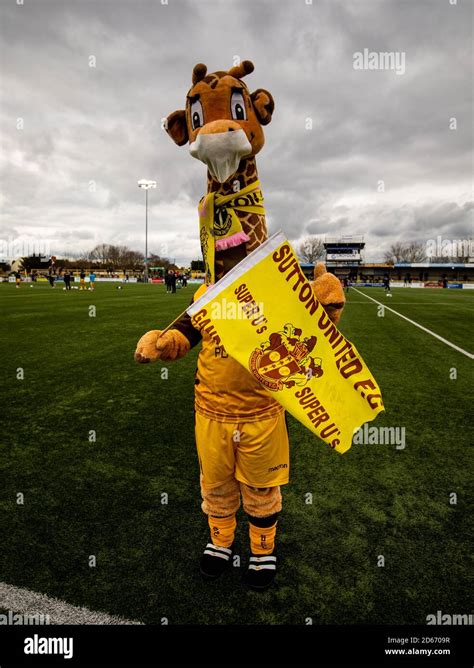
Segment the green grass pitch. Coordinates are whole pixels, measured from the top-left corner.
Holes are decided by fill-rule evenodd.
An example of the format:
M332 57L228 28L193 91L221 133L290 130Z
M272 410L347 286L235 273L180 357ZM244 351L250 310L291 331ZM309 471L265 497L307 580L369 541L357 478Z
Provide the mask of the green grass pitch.
M47 285L1 285L3 362L0 467L0 580L92 608L149 623L160 623L165 616L171 624L305 624L308 617L316 624L379 623L425 623L428 613L470 613L468 527L469 415L472 360L386 310L381 318L376 304L351 290L340 329L357 347L382 387L387 410L372 425L406 427L406 448L397 450L394 445L357 445L340 457L290 417L291 482L284 490L284 509L279 523L278 542L281 559L277 585L262 595L246 590L241 580L248 551L247 525L241 513L237 540L242 562L210 586L200 579L197 564L208 535L206 519L201 510L193 430L193 384L197 347L185 359L168 365L169 379L161 378L162 363L140 366L132 361L136 341L145 331L167 325L189 302L194 285L168 296L163 286L126 285L121 291L111 284L98 284L95 293L52 289ZM364 292L471 352L474 291L394 289L392 298L386 298L382 289L368 289ZM89 555L96 555L97 567L89 567ZM96 305L96 317L89 317L89 305ZM19 367L24 368L24 380L16 379ZM377 566L379 554L385 557L385 567ZM24 505L17 503L17 493L24 493ZM96 442L89 442L90 430L96 431ZM458 504L449 503L454 491Z

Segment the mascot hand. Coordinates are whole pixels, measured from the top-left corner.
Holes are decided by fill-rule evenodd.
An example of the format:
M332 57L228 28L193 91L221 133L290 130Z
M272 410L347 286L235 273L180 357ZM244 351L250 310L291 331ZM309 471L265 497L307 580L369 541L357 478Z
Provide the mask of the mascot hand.
M166 332L160 338L161 330L153 330L146 333L138 342L135 354L135 360L139 363L146 363L153 362L159 359L166 361L171 361L176 360L184 356L190 350L190 344L187 338L179 331L175 329L171 329Z
M345 300L343 289L339 280L334 274L327 272L324 263L318 263L315 268L314 273L314 280L312 283L313 291L317 299L323 306L332 322L337 324L344 308Z

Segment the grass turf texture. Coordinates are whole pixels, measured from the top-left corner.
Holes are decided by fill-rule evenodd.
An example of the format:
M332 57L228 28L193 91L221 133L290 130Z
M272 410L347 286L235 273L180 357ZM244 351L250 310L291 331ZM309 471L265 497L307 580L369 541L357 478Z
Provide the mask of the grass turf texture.
M351 290L340 330L356 345L382 387L387 411L371 424L406 427L406 449L385 445L359 445L340 457L289 416L292 470L277 534L281 560L277 586L262 595L248 591L241 582L248 551L247 527L241 514L237 550L243 561L213 585L201 581L197 563L208 536L206 517L201 512L193 427L193 380L198 348L182 360L168 365L169 379L161 379L162 364L139 366L132 361L136 341L147 330L165 326L189 303L194 285L168 296L163 286L126 285L122 291L109 284L98 284L96 292L68 292L36 284L34 289L3 284L0 288L3 352L3 423L0 456L0 571L2 580L81 605L149 623L159 623L164 616L172 623L274 623L303 624L309 616L317 623L425 623L430 613L468 613L471 607L466 578L469 569L468 528L468 394L473 362L390 312L379 318L376 304ZM395 289L390 300L380 288L364 292L468 350L474 303L474 291ZM25 380L16 380L17 367L24 368ZM451 491L458 495L457 506L448 503ZM385 556L385 567L377 567L377 555ZM89 305L96 305L97 317L89 317ZM96 430L97 442L89 442L89 430ZM25 494L24 506L16 503L18 492ZM97 567L89 567L89 555L96 555ZM449 378L451 368L457 368L457 381ZM313 495L311 506L306 503L307 492ZM168 504L162 504L162 493L168 494Z

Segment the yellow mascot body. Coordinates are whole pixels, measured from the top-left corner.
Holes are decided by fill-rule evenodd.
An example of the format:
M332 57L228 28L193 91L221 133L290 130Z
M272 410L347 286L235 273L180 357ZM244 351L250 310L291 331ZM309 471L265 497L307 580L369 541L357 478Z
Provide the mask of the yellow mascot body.
M228 355L222 346L217 346L205 330L203 335L192 326L190 317L186 314L161 336L161 329L148 332L138 342L135 358L138 363L179 359L202 339L195 382L195 435L201 473L202 510L208 515L211 539L201 559L201 574L212 580L220 575L231 560L237 513L242 498L243 507L248 516L251 554L246 575L247 584L257 590L268 588L275 576L277 561L275 541L278 514L282 507L280 487L289 481L289 445L284 410L245 368ZM198 298L209 284L216 282L247 255L267 239L265 216L255 157L264 145L263 126L271 122L274 106L272 95L261 88L250 94L242 79L255 68L249 60L227 70L208 74L204 64L194 66L191 88L186 96L186 109L172 112L167 119L166 130L178 146L189 144L190 154L208 166L207 193L199 203L200 239L206 270L206 283L196 292L194 299ZM338 321L344 305L344 293L337 278L317 265L313 285L316 296L334 322Z

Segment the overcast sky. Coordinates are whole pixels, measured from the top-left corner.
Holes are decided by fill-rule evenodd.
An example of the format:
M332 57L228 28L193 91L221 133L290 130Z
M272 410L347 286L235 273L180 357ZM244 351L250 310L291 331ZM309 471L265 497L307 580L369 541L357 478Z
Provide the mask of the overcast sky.
M205 190L206 166L189 156L188 147L177 147L160 127L162 117L183 106L194 64L204 61L210 72L231 67L235 56L255 62L255 72L245 78L250 89L267 88L276 100L273 122L265 128L266 144L257 159L271 233L281 228L293 242L307 235L364 234L367 261L377 260L395 240L459 239L473 236L472 171L472 1L463 0L375 0L245 0L155 0L23 0L1 1L1 241L49 242L52 255L83 252L102 242L122 244L144 250L144 192L137 187L138 178L156 179L158 188L150 193L149 249L184 264L199 256L197 202ZM354 53L363 51L396 52L405 58L405 71L354 69ZM450 129L451 118L456 118L457 129Z

